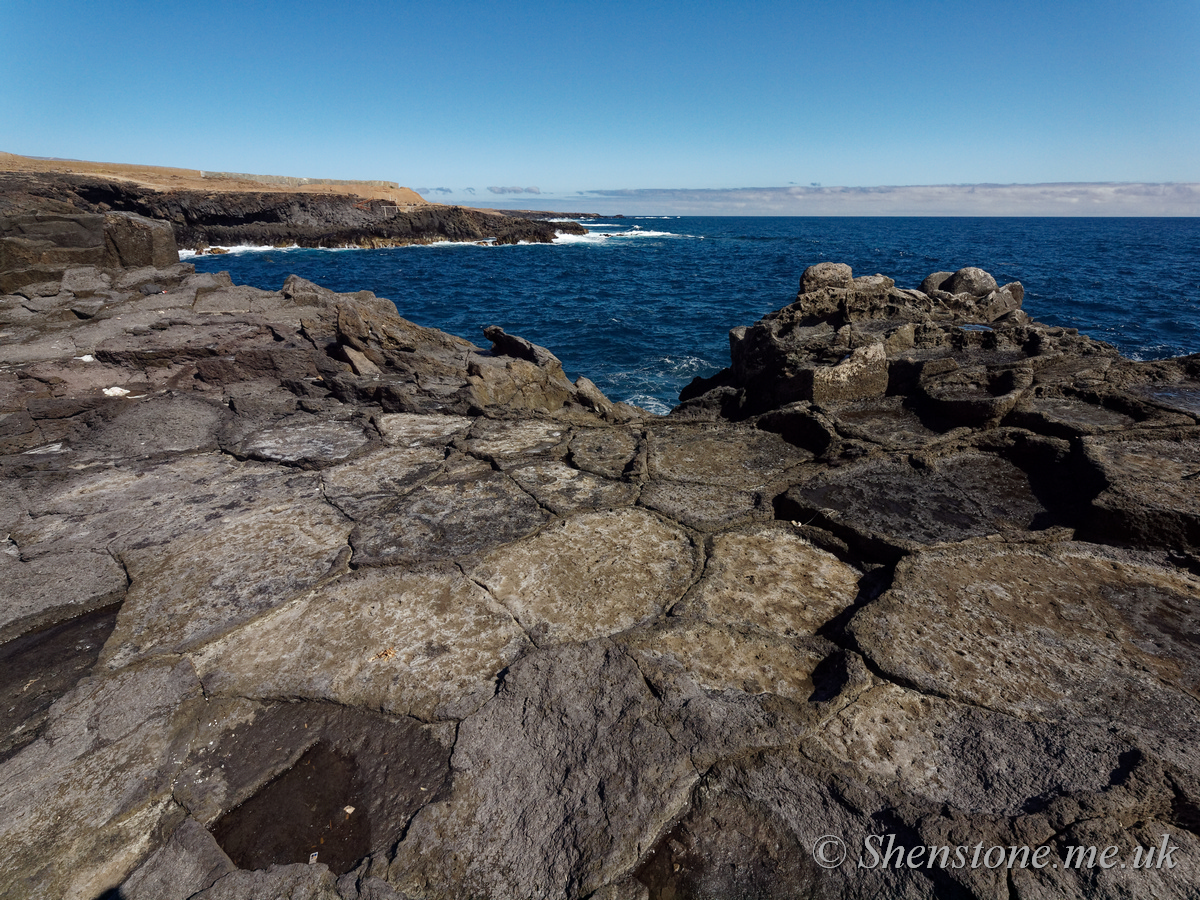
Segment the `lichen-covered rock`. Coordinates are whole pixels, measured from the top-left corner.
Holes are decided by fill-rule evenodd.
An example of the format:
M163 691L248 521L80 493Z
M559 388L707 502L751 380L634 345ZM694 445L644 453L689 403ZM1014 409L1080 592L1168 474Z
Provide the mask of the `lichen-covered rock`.
M1029 720L1052 719L1098 723L1118 721L1160 755L1187 769L1197 763L1193 740L1200 737L1200 707L1192 697L1200 680L1200 658L1187 638L1200 582L1193 576L1117 551L1084 544L1066 543L1044 547L964 546L928 552L901 563L891 590L856 615L849 628L865 654L882 671L904 683L978 707Z
M809 637L854 603L859 591L859 572L786 529L773 524L726 533L713 538L704 577L675 612L683 616L708 622L752 627L769 634L790 637Z
M215 638L267 610L284 603L331 572L339 557L348 556L347 540L352 526L327 504L256 509L230 517L208 532L176 541L167 548L128 551L121 556L132 581L114 633L102 655L103 664L113 669L154 654L174 654Z
M851 401L883 396L888 386L888 370L883 343L873 343L867 346L855 349L846 359L833 366L821 366L813 372L812 401L818 404L841 401Z
M197 668L208 692L255 698L300 698L330 701L429 720L462 717L494 693L496 676L531 646L523 630L501 604L451 566L404 569L365 570L326 584L292 603L196 653ZM280 647L291 648L281 658Z
M584 512L549 526L534 538L498 549L465 565L465 572L482 585L515 617L540 647L607 636L656 618L680 598L693 576L698 553L684 530L640 509Z
M809 293L822 288L849 288L853 283L853 276L851 267L841 263L825 262L808 267L801 275L800 293Z
M351 540L356 565L392 565L470 555L513 541L538 529L547 519L534 499L509 477L476 460L460 460L438 475L356 525Z

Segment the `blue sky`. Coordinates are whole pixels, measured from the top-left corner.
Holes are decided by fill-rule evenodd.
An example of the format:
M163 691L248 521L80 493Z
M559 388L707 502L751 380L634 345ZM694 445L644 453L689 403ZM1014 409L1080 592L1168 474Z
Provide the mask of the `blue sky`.
M575 197L587 208L635 201L669 205L676 190L721 204L741 188L1073 182L1200 182L1200 4L1195 0L987 2L848 0L813 2L589 2L307 3L35 2L0 0L0 149L15 153L271 174L395 180L438 201L554 208ZM539 194L488 191L533 187Z

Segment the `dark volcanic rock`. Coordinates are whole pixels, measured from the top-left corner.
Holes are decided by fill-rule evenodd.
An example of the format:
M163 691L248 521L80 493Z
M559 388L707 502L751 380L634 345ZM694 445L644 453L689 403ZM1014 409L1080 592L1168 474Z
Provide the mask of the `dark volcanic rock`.
M154 228L172 230L179 246L187 248L240 244L321 247L352 246L374 247L438 241L493 241L500 244L552 241L558 232L585 233L585 229L573 222L546 222L484 210L434 205L401 207L390 201L364 199L354 195L271 192L158 191L132 183L91 176L56 174L0 175L0 190L8 194L10 206L44 207L52 197L60 208L99 213L110 211L136 214L137 223L160 220ZM114 230L109 242L114 265L170 265L177 260L165 258L162 240L124 225ZM152 250L156 255L153 262L133 262L130 253ZM74 264L102 264L91 259Z
M967 451L932 459L895 457L852 464L812 478L790 489L777 509L796 520L817 521L855 545L865 554L895 558L929 544L956 542L992 534L1017 535L1054 524L1054 518L1033 493L1027 474L1010 462L993 454Z
M1200 661L1195 638L1200 591L1198 360L1134 363L1074 331L1033 323L1019 310L1023 291L970 270L932 275L918 292L829 263L806 271L795 303L731 334L731 368L689 387L685 404L663 419L609 401L584 377L571 384L552 352L494 327L489 349L405 320L372 293L338 294L292 276L278 292L249 289L162 259L164 228L88 204L163 209L181 227L208 228L230 199L158 194L84 180L43 184L40 211L0 194L4 247L16 291L0 298L0 671L0 895L18 897L380 900L535 897L606 900L700 897L1192 897L1200 880ZM378 239L385 216L407 241L400 215L314 195L281 218L269 193L233 211L268 232ZM867 840L913 847L1038 847L1057 868L858 866ZM1071 846L1154 847L1175 846L1175 869L1067 868ZM423 228L469 235L478 220L433 209ZM846 862L826 869L835 841L846 843Z

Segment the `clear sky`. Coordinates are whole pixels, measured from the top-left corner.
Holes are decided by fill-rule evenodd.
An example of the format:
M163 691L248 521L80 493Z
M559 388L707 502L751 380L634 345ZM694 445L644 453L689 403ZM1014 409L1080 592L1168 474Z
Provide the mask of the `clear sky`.
M394 180L444 202L553 208L574 197L586 208L624 190L669 206L672 191L709 191L714 202L732 188L1072 182L1200 182L1200 0L980 0L878 0L495 2L123 2L0 1L0 150L23 154L267 174Z

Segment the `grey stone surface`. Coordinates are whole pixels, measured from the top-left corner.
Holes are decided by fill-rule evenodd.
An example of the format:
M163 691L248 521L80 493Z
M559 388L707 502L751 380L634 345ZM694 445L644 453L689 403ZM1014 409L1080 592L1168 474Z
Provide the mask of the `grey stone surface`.
M391 565L469 555L525 536L540 527L547 518L535 501L511 479L484 463L473 460L460 460L449 465L445 473L434 478L357 525L351 537L357 565Z
M166 845L153 853L121 886L120 893L122 900L185 900L213 885L221 877L235 871L236 867L219 847L209 831L189 816L175 831Z
M686 804L688 794L698 777L684 750L652 716L657 702L631 659L612 644L603 641L582 645L566 645L515 664L494 700L461 726L453 758L455 789L452 799L427 806L416 817L389 870L387 879L409 894L445 898L466 893L478 896L584 896L632 869L646 846ZM588 682L610 685L605 692L590 691ZM455 835L456 850L446 844L448 835Z
M606 400L585 377L569 382L551 351L496 329L492 351L405 320L372 293L338 294L293 276L275 293L159 261L164 228L135 218L36 217L0 222L0 578L0 895L19 897L318 897L363 900L456 898L879 897L1194 895L1200 780L1200 661L1193 638L1200 569L1193 477L1199 468L1195 360L1125 361L1110 347L1022 314L1023 289L977 272L935 273L916 291L830 263L806 271L795 303L731 333L731 368L690 386L678 411L661 419ZM856 852L868 837L916 844L1044 846L1060 861L1071 844L1150 846L1168 836L1188 863L1174 871L929 869L818 867L813 843L832 833ZM137 268L112 268L113 254L141 254Z
M326 504L264 507L226 518L215 530L174 541L169 547L127 551L121 556L132 581L114 633L102 655L102 663L112 669L153 654L176 653L205 642L287 601L331 572L346 550L351 524Z
M988 272L976 267L965 267L957 271L937 287L951 294L967 293L976 296L983 296L997 288L997 282Z

